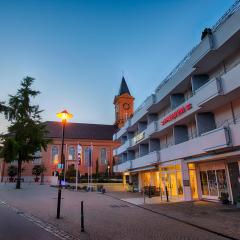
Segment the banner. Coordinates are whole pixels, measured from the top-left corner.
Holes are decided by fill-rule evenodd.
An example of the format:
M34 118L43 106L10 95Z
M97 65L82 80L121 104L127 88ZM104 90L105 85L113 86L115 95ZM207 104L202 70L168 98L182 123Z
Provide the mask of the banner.
M78 165L81 165L82 157L82 148L80 144L78 144L77 147L77 155Z

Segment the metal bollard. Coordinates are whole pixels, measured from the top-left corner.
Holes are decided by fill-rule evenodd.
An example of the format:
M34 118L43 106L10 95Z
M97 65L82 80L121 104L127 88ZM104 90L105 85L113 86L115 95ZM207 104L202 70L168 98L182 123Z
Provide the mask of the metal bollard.
M167 186L165 186L166 195L167 201L168 203L169 201L169 199Z
M83 205L83 201L81 201L81 232L84 232L84 216Z
M149 186L148 197L151 198L151 186Z
M61 188L58 189L58 193L57 208L57 219L61 218L60 217L60 213L61 201Z

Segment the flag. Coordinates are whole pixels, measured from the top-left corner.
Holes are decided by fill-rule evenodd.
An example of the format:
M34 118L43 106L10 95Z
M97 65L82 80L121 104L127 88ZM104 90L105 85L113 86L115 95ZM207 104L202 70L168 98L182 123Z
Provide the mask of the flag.
M89 149L89 167L93 166L92 165L92 158L93 150L93 146L92 143Z
M78 144L77 147L77 155L78 165L81 165L82 155L82 148L80 144Z

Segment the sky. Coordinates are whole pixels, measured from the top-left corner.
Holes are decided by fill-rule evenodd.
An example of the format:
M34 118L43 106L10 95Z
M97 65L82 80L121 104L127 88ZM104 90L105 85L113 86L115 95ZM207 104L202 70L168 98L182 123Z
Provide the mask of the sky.
M74 115L72 122L79 122L113 124L114 120L114 112L113 99L118 92L122 76L124 75L131 93L135 98L135 109L139 106L155 89L164 78L200 40L202 30L206 27L211 27L235 1L233 0L135 0L28 0L0 0L0 101L8 101L8 94L15 94L22 79L27 75L35 78L34 88L42 92L35 100L44 111L42 115L43 120L56 120L56 112L66 109ZM1 115L0 120L0 132L5 131L7 124Z

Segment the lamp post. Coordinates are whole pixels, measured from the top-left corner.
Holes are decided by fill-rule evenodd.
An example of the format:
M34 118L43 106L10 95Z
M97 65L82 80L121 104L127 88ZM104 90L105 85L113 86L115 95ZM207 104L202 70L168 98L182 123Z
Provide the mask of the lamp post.
M61 173L59 175L59 180L58 193L57 210L57 219L61 218L60 217L61 199L61 197L62 181L65 169L64 154L64 145L65 129L67 121L73 117L74 116L66 111L68 110L64 110L64 111L57 113L57 117L62 120L62 136L61 153Z

